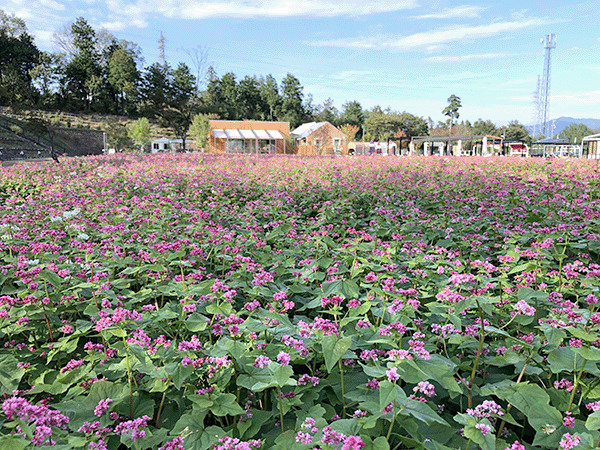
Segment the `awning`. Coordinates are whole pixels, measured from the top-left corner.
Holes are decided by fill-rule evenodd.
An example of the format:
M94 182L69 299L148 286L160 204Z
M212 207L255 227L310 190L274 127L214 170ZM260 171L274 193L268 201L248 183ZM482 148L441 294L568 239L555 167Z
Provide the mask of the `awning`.
M280 131L274 130L264 130L260 129L250 130L228 129L212 129L213 136L218 139L250 139L273 140L284 140L285 136Z

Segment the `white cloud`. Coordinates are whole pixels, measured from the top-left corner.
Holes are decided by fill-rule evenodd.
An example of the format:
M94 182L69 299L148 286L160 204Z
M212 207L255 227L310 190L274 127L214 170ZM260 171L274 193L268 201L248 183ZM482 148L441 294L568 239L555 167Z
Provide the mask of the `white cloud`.
M476 80L480 81L487 77L494 74L490 73L475 73L468 71L459 73L451 74L445 74L437 76L431 76L426 78L432 81L441 81L446 82L455 81L472 80Z
M219 1L181 0L165 0L158 3L147 0L139 0L135 3L124 4L110 0L106 3L112 11L133 17L133 14L143 14L158 13L170 18L203 19L213 17L251 18L260 17L282 17L311 16L316 17L357 16L411 9L417 6L417 0L379 0L367 2L358 0L331 0L323 2L316 0L251 0L240 2L223 0Z
M480 13L485 9L479 6L463 5L459 6L445 9L436 13L414 16L414 18L421 19L437 19L460 18L476 18L480 17Z
M400 37L391 37L382 35L366 37L360 37L356 39L341 39L317 42L310 43L316 46L344 47L355 48L369 48L407 50L421 48L425 49L447 43L489 37L499 34L547 24L549 20L538 18L532 18L522 21L509 21L473 26L459 26L447 27Z
M66 9L64 5L53 0L39 0L40 5L48 8L52 10L60 11L64 11Z
M481 59L498 59L507 57L511 56L511 53L483 53L481 54L472 54L452 56L452 55L437 56L427 57L422 60L426 62L441 63L462 62Z

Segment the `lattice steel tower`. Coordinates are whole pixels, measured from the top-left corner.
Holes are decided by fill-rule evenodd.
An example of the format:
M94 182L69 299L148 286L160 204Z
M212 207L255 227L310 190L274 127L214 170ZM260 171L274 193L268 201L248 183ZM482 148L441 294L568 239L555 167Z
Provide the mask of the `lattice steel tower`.
M540 88L539 104L540 110L540 118L542 127L541 132L545 137L552 137L553 130L549 121L549 100L550 92L551 70L551 50L556 47L556 34L549 34L539 41L544 44L545 52L544 68Z

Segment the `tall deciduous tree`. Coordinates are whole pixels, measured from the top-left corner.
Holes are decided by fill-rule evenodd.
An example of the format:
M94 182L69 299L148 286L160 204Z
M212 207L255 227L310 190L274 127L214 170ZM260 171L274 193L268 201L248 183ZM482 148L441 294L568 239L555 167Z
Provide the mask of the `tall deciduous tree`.
M135 144L140 145L140 151L144 151L144 145L148 143L150 139L151 127L148 119L144 117L140 118L131 124L128 128L128 136L133 140Z
M502 134L503 132L505 140L518 140L530 144L532 140L530 135L528 131L523 124L520 123L516 120L509 122L508 126L502 129Z
M480 118L472 124L472 131L474 135L492 135L497 134L498 130L495 124L490 120L484 120Z
M581 143L583 138L598 132L590 128L586 125L582 123L572 123L563 129L560 134L558 138L568 139L572 143Z
M455 95L451 95L448 99L448 105L442 112L442 114L449 117L449 134L452 134L452 128L454 120L459 118L459 114L458 109L462 106L461 101L459 97Z
M32 36L28 34L25 24L22 20L13 16L8 16L0 9L0 104L14 106L31 106L36 102L37 92L32 82L31 72L38 61L40 52L34 44Z
M206 145L210 131L209 116L205 114L196 114L193 118L189 131L190 135L195 138L197 147L204 149Z

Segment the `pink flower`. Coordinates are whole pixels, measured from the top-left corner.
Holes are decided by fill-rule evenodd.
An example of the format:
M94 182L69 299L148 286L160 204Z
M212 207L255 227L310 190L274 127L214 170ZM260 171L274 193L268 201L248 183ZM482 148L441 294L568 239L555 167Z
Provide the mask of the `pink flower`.
M263 368L267 366L272 362L267 356L261 355L256 358L255 361L252 365L259 368Z
M348 436L344 441L343 446L342 444L341 450L361 450L364 446L365 445L361 438L357 436Z
M386 374L388 381L392 382L397 381L400 377L400 376L397 372L397 368L395 367L392 368L386 371Z
M566 450L570 450L578 445L581 440L581 438L575 434L576 435L572 435L569 433L565 433L562 438L559 444L561 449Z
M290 360L290 356L289 354L282 351L277 356L277 360L282 366L286 366L289 365Z
M535 308L531 306L524 300L521 300L515 304L515 310L517 314L523 314L529 316L531 316L535 315Z
M100 400L94 410L94 414L99 417L108 409L110 404L113 400L109 398L105 399Z

